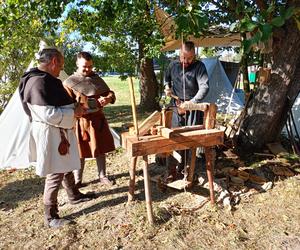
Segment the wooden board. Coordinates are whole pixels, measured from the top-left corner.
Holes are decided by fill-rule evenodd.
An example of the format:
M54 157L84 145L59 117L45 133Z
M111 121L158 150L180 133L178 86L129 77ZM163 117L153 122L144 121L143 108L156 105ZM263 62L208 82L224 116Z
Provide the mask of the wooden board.
M201 130L178 133L169 139L158 135L152 136L143 136L138 138L129 136L125 138L125 143L122 142L122 146L126 148L128 155L132 157L137 156L148 155L160 153L169 152L175 150L180 150L194 148L202 146L203 147L209 147L222 144L224 140L224 132L217 129L209 129L205 130ZM123 134L122 137L123 140Z
M183 180L177 180L173 182L167 184L167 186L178 190L182 190L191 186L191 182Z
M216 117L217 107L216 105L211 103L208 107L208 108L204 113L204 125L206 129L213 129L215 127L216 121Z
M193 126L188 126L173 128L172 129L163 127L159 129L159 134L164 137L167 138L171 138L175 136L176 136L177 133L181 133L183 132L199 130L204 129L204 125L197 125Z
M162 109L161 115L162 114L161 118L162 118L161 124L162 126L167 128L171 128L172 124L172 121L173 111L171 110Z
M156 175L152 177L151 176L150 180L156 183L159 183L167 187L169 187L179 190L184 190L182 189L187 188L191 186L191 182L182 180L177 180L170 183L163 183L160 181L161 177L161 175Z
M151 127L153 127L155 124L160 122L161 117L161 113L159 111L155 111L146 119L140 124L139 129L139 135L143 135L147 134Z

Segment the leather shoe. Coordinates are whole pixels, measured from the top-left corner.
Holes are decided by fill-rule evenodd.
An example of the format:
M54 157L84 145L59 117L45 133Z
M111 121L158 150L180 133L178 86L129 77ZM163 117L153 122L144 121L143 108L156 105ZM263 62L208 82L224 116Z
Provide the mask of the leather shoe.
M58 218L54 218L49 221L45 221L45 226L49 227L50 228L57 228L67 225L72 224L76 223L75 222L65 219Z
M74 205L79 203L89 201L96 198L96 194L93 192L89 192L85 194L81 193L80 193L76 199L72 200L70 200L70 204Z
M109 177L103 176L105 177L101 177L99 178L100 184L101 184L109 186L112 186L114 184L107 178Z
M79 188L77 189L82 188L88 186L86 183L82 183L81 181L79 182L78 182L75 184L76 188Z

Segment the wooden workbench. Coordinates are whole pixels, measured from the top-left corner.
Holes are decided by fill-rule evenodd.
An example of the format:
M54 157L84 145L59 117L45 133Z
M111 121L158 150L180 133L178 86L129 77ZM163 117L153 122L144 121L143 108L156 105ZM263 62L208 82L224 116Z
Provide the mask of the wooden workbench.
M209 184L211 204L215 202L214 198L213 179L213 168L214 164L213 149L214 146L222 144L224 139L224 132L217 129L201 129L197 130L172 133L168 138L158 135L140 136L130 135L126 132L122 134L122 145L126 150L129 157L131 157L130 170L130 176L128 201L134 200L136 162L138 156L143 156L143 168L145 195L148 221L152 224L153 220L152 204L149 173L148 172L148 155L154 154L167 153L178 150L191 149L192 153L191 165L189 171L193 174L195 166L196 152L196 147L204 147L205 151L206 166ZM194 181L189 174L187 186L189 186Z

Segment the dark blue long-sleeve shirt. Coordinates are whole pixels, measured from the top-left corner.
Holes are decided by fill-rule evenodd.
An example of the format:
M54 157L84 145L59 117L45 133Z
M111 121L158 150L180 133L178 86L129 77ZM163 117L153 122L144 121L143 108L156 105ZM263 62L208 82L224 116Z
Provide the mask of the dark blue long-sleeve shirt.
M177 60L170 63L165 73L165 86L168 85L172 89L172 93L177 96L182 100L191 101L195 103L199 103L206 95L209 89L209 84L207 72L204 64L200 61L196 61L184 69L185 89L185 97L184 95L183 70L181 62Z

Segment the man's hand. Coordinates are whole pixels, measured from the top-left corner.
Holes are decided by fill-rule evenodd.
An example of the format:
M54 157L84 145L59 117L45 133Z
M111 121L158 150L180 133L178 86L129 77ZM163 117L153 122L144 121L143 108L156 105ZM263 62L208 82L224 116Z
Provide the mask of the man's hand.
M164 90L166 96L170 96L171 98L172 92L171 87L170 89L167 85Z
M179 115L182 115L186 113L185 109L181 108L180 106L181 106L183 102L179 101L181 100L176 100L176 102L175 102L177 107L177 111Z
M86 107L85 109L80 103L76 103L75 105L74 114L76 118L80 118L86 111Z
M112 101L111 98L112 97L103 97L101 96L98 100L101 106L106 106L108 104Z

